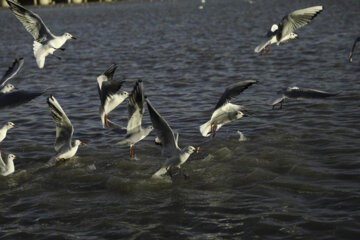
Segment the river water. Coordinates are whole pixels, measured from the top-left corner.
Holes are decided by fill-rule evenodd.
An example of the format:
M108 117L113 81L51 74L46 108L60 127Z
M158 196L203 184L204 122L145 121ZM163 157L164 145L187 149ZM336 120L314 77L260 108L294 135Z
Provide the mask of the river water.
M16 57L25 57L24 67L11 82L21 89L48 89L45 94L27 104L0 112L0 125L12 120L17 126L0 145L1 149L16 155L16 173L7 177L0 177L0 239L283 239L360 239L360 153L359 149L360 123L360 51L356 51L351 64L346 61L353 41L359 34L357 25L360 21L360 2L356 0L342 1L321 1L325 10L309 25L297 31L301 39L279 46L273 46L270 55L258 56L253 50L273 23L278 23L284 15L294 10L320 4L319 1L297 0L293 1L277 0L272 1L208 0L203 10L198 9L200 1L180 1L113 3L29 8L39 14L54 34L69 32L78 39L67 43L65 52L57 51L62 60L48 56L43 70L38 69L32 54L32 38L8 9L0 9L1 34L0 63L1 72L5 72ZM129 160L129 148L115 144L124 137L102 128L98 114L99 102L96 78L112 63L117 63L119 67L114 77L126 77L123 89L130 92L136 79L144 80L145 93L173 129L180 132L180 146L201 145L200 154L191 156L183 168L190 178L175 177L174 180L153 181L150 177L163 163L159 147L153 143L154 133L135 145L136 160ZM235 99L234 103L244 105L249 116L222 127L214 139L203 138L198 130L200 125L209 119L213 108L226 87L234 82L254 78L260 82L252 86ZM55 125L45 100L51 93L56 97L74 125L74 138L86 142L89 146L80 148L76 157L53 167L43 167L54 154ZM290 86L306 87L341 93L333 98L313 100L287 100L282 110L272 110L270 104L279 89ZM127 122L127 107L125 102L108 117L123 126ZM147 109L143 121L144 126L151 124ZM238 129L245 134L247 141L239 141Z

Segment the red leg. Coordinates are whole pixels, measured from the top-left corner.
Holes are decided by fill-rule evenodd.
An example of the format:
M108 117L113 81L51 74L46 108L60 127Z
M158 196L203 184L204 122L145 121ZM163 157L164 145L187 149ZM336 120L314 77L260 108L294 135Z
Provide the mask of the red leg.
M105 113L105 124L109 129L110 127L108 123L107 116L107 115Z
M268 49L267 54L269 54L271 50L271 41L268 46Z

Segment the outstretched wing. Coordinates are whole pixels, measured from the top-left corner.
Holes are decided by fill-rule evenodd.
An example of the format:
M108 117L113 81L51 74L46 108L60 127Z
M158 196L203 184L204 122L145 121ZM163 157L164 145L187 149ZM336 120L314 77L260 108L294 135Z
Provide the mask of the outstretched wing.
M4 171L6 167L6 165L3 160L0 152L0 173L3 169Z
M129 97L128 102L128 112L129 116L127 128L127 132L129 133L138 131L141 127L142 117L144 113L145 109L144 108L144 93L143 84L142 80L138 80L135 84L135 85L131 94Z
M356 38L353 44L349 57L349 62L352 62L352 57L355 50L356 45L359 40L360 42L360 37Z
M43 94L45 92L39 92L19 91L13 91L15 92L4 93L0 93L0 109L12 108L28 102L37 97Z
M56 126L56 138L55 142L54 147L57 152L63 147L67 147L71 148L71 141L74 130L72 125L62 108L56 99L52 96L50 96L47 100L50 110Z
M53 35L43 22L41 18L36 14L11 0L6 0L10 7L10 9L21 23L23 24L25 28L33 37L35 41L42 42L48 40L48 39L53 37Z
M175 136L171 128L164 118L161 116L153 106L148 98L146 100L151 119L152 123L157 135L161 142L162 150L162 155L167 158L172 156L174 152L178 151L179 150L178 145L178 137L175 138Z
M15 59L15 60L12 65L12 67L11 65L3 76L0 81L0 88L2 88L5 84L5 83L16 75L23 65L24 63L24 59L22 58L18 58L20 59Z
M338 95L340 93L332 93L324 91L314 89L304 88L292 87L294 88L289 88L284 92L285 96L289 97L290 98L324 98Z
M219 108L230 101L237 96L242 92L253 84L258 82L255 80L245 80L231 85L228 87L226 89L220 98L214 109L215 110Z
M279 25L279 28L282 29L281 34L282 36L286 36L291 33L295 31L295 30L304 26L310 22L322 11L323 11L323 6L314 6L308 8L296 10L292 12L286 16L282 19Z
M112 64L106 71L97 78L98 86L98 91L100 99L102 106L105 104L106 98L116 93L121 87L124 81L117 81L113 80L113 76L117 68L117 64Z

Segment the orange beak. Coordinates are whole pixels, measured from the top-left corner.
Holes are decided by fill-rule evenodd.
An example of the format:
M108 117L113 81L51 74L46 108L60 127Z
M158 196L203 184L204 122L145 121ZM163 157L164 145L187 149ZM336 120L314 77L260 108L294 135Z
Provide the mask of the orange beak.
M83 142L79 143L84 146L87 146L87 144Z
M198 154L200 149L200 146L196 147L196 154Z

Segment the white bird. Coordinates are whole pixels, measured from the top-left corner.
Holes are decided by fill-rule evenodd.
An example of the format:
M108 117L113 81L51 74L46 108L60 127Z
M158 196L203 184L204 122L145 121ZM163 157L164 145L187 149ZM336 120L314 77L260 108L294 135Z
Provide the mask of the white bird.
M270 51L270 46L275 43L278 45L281 43L287 42L294 39L298 39L298 35L294 31L308 24L314 18L323 10L323 6L314 6L308 8L296 10L285 16L283 18L279 24L273 24L271 28L268 32L266 36L268 39L267 41L257 46L254 51L258 53L263 50L262 54L266 54L265 53L266 46L269 46L267 53L271 52Z
M12 122L8 122L8 123L2 126L2 128L0 128L0 142L1 142L6 138L7 132L10 128L11 129L15 127L15 124Z
M170 169L175 166L181 170L181 165L185 163L190 156L194 152L198 153L199 147L196 148L192 146L188 146L182 149L179 148L178 143L179 134L177 132L176 136L173 131L169 125L166 121L157 111L152 105L148 97L146 100L152 123L157 135L161 142L162 152L162 156L166 158L166 160L162 166L157 172L153 174L152 178L161 178L164 174L169 173L171 174Z
M119 93L115 93L122 87L123 81L117 81L113 80L113 76L117 67L115 64L112 64L106 71L97 78L98 86L98 91L101 103L99 110L99 112L103 128L106 126L109 127L107 115L112 111L128 97L128 92L124 91Z
M213 137L215 137L218 130L225 124L234 121L243 117L245 115L240 111L244 109L243 106L232 104L231 105L230 101L242 92L253 84L258 82L255 80L246 80L233 84L226 88L215 107L210 120L200 126L200 131L203 137L209 137L213 132Z
M22 58L18 58L20 59L15 59L15 60L12 65L13 66L10 66L3 76L0 81L0 92L8 92L15 88L14 86L10 84L10 87L4 84L16 75L24 64L24 59ZM7 86L8 89L3 89Z
M272 104L272 109L274 109L277 104L281 104L280 105L279 109L283 109L282 108L283 103L286 98L294 99L313 98L324 98L338 95L340 93L332 93L314 89L305 88L301 88L294 86L296 87L289 87L279 92L283 95L281 97L276 99Z
M61 58L53 54L57 49L64 50L64 48L60 48L70 39L77 39L68 33L64 33L64 34L60 36L56 36L50 32L50 31L39 16L31 11L16 3L11 0L6 0L9 5L11 10L19 21L23 24L25 28L34 38L33 47L34 54L38 66L41 70L44 66L45 62L45 57L50 54L60 59Z
M0 175L5 176L7 176L13 173L15 170L14 162L13 162L16 157L14 154L8 154L7 159L7 163L5 164L1 156L1 152L0 154Z
M74 129L69 119L56 99L51 95L47 100L52 116L56 126L56 138L54 148L57 153L55 156L50 159L50 162L68 159L74 156L78 149L79 145L87 146L85 143L79 140L75 140L73 145L72 142L72 138Z
M124 140L117 143L117 144L126 145L130 146L130 158L134 157L133 145L145 138L153 129L152 125L142 129L142 118L145 110L144 107L144 95L143 84L142 80L138 80L135 84L132 92L129 97L128 102L128 110L129 116L127 128L127 133Z
M36 91L23 91L25 90L17 91L12 91L18 88L15 87L15 86L7 82L17 74L23 65L24 63L23 57L19 59L15 59L15 60L12 65L8 69L3 76L0 81L0 109L15 107L27 102L43 94L43 90L42 92Z
M350 64L352 61L352 57L356 47L357 42L360 41L360 37L357 37L354 42L349 56L349 60Z

